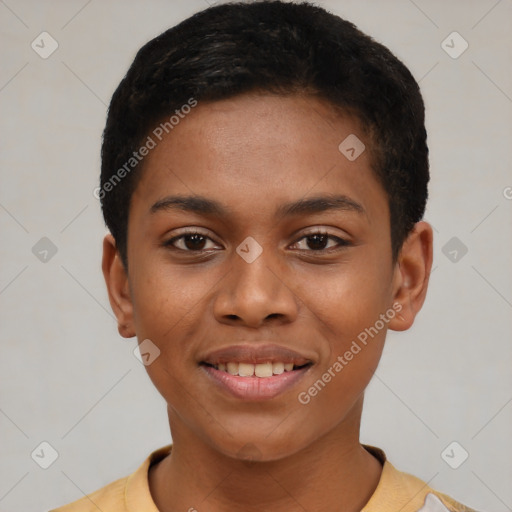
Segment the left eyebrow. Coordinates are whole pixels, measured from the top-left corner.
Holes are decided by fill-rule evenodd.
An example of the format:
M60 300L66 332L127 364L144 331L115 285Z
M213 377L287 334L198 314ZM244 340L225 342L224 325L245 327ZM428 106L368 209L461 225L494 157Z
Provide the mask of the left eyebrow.
M276 216L281 218L299 215L315 214L330 210L351 211L360 214L366 214L364 207L359 203L344 195L330 195L328 196L319 196L284 204L277 209Z
M361 204L346 196L342 195L329 195L309 198L283 204L278 207L275 214L276 218L281 218L304 215L321 213L327 211L332 210L353 212L366 215L366 211ZM150 211L152 214L161 211L177 210L193 212L205 216L211 216L226 217L230 212L230 210L217 201L201 196L169 196L161 199L156 202L151 206Z

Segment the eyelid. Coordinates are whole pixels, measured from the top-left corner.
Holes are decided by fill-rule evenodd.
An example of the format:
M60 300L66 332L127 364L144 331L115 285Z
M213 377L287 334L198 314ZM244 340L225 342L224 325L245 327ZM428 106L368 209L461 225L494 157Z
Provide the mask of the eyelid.
M342 235L337 235L332 232L331 229L335 229L335 228L327 226L312 226L298 231L303 235L301 236L307 236L317 234L321 234L325 235L332 236L341 238ZM339 227L338 229L337 227L338 231L340 231Z

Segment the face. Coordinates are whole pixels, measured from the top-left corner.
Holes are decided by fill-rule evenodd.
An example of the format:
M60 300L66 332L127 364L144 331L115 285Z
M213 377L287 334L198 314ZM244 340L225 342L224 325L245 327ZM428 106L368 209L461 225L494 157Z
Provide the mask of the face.
M369 148L370 144L356 119L334 113L331 106L310 97L249 96L198 105L146 157L142 176L132 197L128 230L128 275L107 247L103 265L111 298L124 336L136 335L141 343L144 339L151 359L160 353L146 368L151 379L167 402L173 439L183 431L227 456L245 458L250 451L256 459L274 460L299 452L330 432L357 439L363 393L378 364L387 328L406 329L411 315L403 295L416 284L415 273L407 274L407 260L394 264L391 257L390 226L387 196L372 172L368 148L354 160L339 150L340 143L353 133Z

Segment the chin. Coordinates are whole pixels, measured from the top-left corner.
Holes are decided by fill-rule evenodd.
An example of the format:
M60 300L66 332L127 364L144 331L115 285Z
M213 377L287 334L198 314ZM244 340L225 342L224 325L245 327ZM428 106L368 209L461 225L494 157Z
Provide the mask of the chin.
M297 425L297 429L292 432L283 432L279 435L271 432L269 436L264 429L256 433L251 427L250 432L238 431L231 437L224 432L220 433L220 438L214 439L210 438L210 443L214 449L228 457L242 461L255 462L268 462L280 460L293 455L308 446L308 442L297 435L300 429Z

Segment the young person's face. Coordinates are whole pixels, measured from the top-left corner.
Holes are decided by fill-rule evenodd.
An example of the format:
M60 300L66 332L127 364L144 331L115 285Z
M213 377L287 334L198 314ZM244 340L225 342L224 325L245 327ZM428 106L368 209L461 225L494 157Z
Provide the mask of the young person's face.
M104 270L121 335L151 341L161 353L147 368L150 377L167 402L173 435L185 432L221 453L236 457L253 456L271 461L306 448L326 434L335 432L357 440L363 393L376 368L381 355L387 328L407 329L423 301L431 258L431 232L425 223L419 223L397 264L392 261L389 212L386 194L371 170L370 144L356 119L334 114L331 106L310 97L247 96L199 105L156 146L145 159L143 174L131 200L128 233L128 274L127 278L110 236L105 239ZM230 362L275 363L273 367L279 373L282 362L303 367L268 378L235 376L207 365ZM353 133L368 147L352 162L337 147ZM214 203L220 212L207 203L172 202L194 196Z

